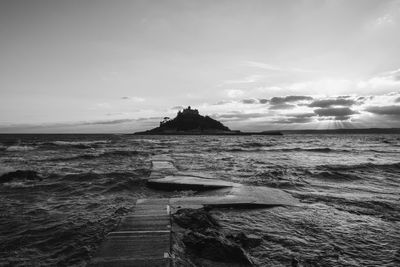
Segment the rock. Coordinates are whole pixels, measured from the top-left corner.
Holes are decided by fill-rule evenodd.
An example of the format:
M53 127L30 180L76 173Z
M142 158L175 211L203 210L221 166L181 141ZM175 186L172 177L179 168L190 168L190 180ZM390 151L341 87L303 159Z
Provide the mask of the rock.
M188 229L195 230L199 231L208 228L213 228L215 229L220 227L219 223L213 218L211 214L202 209L181 209L176 212L173 216L174 221L180 226Z
M239 237L234 237L221 228L219 224L213 216L204 209L179 209L173 216L173 221L183 228L188 229L180 237L186 255L192 255L188 257L190 258L194 256L194 260L201 266L225 266L224 264L230 264L226 266L248 266L253 265L252 259L243 248L243 244L250 246L257 244L259 238L258 236L252 235L247 236L243 234ZM204 265L197 259L207 260L212 262ZM215 262L221 263L216 265Z
M232 239L239 243L245 248L252 248L256 247L260 245L262 241L262 239L261 237L254 234L249 234L247 235L243 233L239 233L239 234L232 236Z
M162 122L161 121L159 127L149 130L145 132L139 132L135 134L181 134L185 133L189 134L191 133L195 134L208 133L230 133L234 132L220 122L209 117L200 115L197 109L193 109L189 106L188 108L178 112L176 117L172 119L166 116Z
M226 238L221 234L215 231L206 233L202 233L190 231L188 231L183 238L183 242L188 249L194 254L199 257L215 261L222 262L232 262L241 264L251 266L253 263L244 250L238 245Z
M6 173L0 176L0 183L4 183L9 182L15 179L24 180L42 180L42 178L38 175L36 171L26 170L17 170L17 171Z

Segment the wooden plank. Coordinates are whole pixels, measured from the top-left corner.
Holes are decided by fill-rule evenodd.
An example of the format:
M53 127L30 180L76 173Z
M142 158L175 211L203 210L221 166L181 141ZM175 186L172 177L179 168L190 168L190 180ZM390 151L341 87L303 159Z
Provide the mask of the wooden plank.
M135 213L122 218L117 231L109 233L92 260L91 266L102 266L106 267L121 266L170 266L171 235L171 231L169 205L169 199L141 199L136 202Z
M129 216L124 217L119 224L118 231L147 231L154 230L152 231L161 230L169 230L171 226L170 225L170 216L166 214L164 215L149 215L139 216L135 215Z

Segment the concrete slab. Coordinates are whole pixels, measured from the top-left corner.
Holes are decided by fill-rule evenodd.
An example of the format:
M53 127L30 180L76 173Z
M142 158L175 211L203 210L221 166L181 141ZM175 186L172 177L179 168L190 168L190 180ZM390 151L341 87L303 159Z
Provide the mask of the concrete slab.
M206 179L217 179L219 178L211 174L203 172L185 171L179 171L175 174L179 176L188 176L201 178Z
M235 186L234 183L221 180L213 179L206 179L197 177L189 176L167 176L163 178L149 180L147 183L149 187L159 189L172 191L177 190L206 190L222 188Z
M182 208L192 208L198 206L221 207L253 208L262 207L289 206L294 206L299 204L297 200L287 193L282 190L264 187L246 186L241 185L237 186L234 186L229 193L225 195L213 196L192 197L176 198L170 198L170 204L173 209Z
M169 175L173 175L177 173L178 171L172 162L173 161L165 161L153 160L152 163L152 171L148 179L157 179L162 178Z

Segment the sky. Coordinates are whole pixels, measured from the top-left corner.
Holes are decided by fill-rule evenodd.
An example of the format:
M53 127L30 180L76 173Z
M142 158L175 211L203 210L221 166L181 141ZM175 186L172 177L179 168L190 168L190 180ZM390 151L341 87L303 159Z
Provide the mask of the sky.
M0 133L128 133L156 127L165 116L174 117L178 110L190 105L202 114L219 120L232 129L246 131L299 129L367 128L372 127L400 127L400 0L279 0L274 1L238 0L156 0L130 1L116 0L0 0Z

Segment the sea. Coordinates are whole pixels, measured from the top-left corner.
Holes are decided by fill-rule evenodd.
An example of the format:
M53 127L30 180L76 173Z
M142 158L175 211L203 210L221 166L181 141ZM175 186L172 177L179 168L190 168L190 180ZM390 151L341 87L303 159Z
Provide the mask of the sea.
M300 201L297 207L278 207L266 209L216 209L211 212L224 228L230 231L257 235L263 239L260 245L247 251L257 266L291 266L296 261L302 266L400 266L400 135L346 134L290 134L279 136L155 136L86 134L46 135L0 135L0 177L9 177L13 174L12 179L0 179L0 266L85 266L107 233L113 230L121 217L133 211L135 202L139 198L177 197L198 194L192 191L163 192L147 188L145 179L151 173L151 157L155 155L168 155L174 159L177 168L181 171L195 173L248 185L265 186L284 190ZM14 175L17 170L37 172L34 176Z

